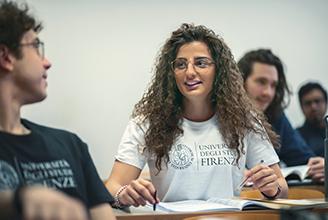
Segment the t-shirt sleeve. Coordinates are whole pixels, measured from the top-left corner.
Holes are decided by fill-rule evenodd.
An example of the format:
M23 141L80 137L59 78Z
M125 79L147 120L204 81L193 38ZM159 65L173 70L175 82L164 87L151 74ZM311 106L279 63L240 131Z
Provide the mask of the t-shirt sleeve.
M86 190L87 190L88 206L90 208L100 204L107 203L111 204L115 202L113 198L105 187L99 176L95 166L91 157L89 153L87 145L84 142L82 148L83 166L83 170L85 178Z
M134 120L130 120L124 133L120 143L119 146L117 156L116 154L115 159L119 161L136 167L142 170L145 165L147 161L144 136L146 130L145 126L143 126L138 124Z
M272 165L278 163L279 163L279 158L276 153L273 146L269 140L267 135L266 133L262 134L264 135L253 132L250 132L246 137L246 141L243 143L245 143L247 147L246 154L246 164L247 168L251 168L260 163L261 163L262 160L264 164L268 165Z

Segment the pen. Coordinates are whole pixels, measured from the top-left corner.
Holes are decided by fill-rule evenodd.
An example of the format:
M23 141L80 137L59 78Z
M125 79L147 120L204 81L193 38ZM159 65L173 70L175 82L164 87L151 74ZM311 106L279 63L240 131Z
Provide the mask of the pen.
M237 189L239 190L248 182L249 178L246 178L238 185ZM261 160L260 162L261 164L264 163L264 160Z
M155 203L153 205L153 211L156 211L157 199L156 200L157 196L157 191L156 189L154 195Z

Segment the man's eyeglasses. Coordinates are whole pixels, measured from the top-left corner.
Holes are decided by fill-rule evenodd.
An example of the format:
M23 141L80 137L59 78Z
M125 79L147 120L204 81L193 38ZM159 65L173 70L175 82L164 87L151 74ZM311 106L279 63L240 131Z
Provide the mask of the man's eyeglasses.
M204 57L200 57L202 58L197 58L191 63L196 71L203 71L210 67L211 65L216 64L211 59ZM187 69L190 62L185 59L181 58L179 58L171 62L171 67L174 72L185 72Z
M31 46L35 48L39 56L43 59L45 58L44 43L38 39L37 38L34 42L28 43L19 44L19 46Z
M316 99L303 101L303 106L308 107L312 105L313 104L318 105L324 103L325 100L322 98L318 98Z

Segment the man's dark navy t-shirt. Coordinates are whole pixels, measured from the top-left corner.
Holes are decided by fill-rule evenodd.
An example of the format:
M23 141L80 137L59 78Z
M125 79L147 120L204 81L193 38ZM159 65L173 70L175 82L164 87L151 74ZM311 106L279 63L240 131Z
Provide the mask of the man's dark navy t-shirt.
M112 203L113 199L106 189L98 174L88 151L87 145L79 139L76 135L69 132L38 125L23 119L22 123L32 132L27 135L15 135L3 132L0 132L0 190L12 189L13 190L22 184L29 185L41 185L57 189L71 196L81 200L88 208L104 203Z

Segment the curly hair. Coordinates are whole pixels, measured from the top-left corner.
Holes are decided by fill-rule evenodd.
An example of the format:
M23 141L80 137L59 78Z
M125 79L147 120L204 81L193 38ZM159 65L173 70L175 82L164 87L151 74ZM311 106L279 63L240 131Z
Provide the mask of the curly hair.
M39 33L42 29L42 24L37 22L32 16L28 14L29 9L27 4L22 4L20 8L17 3L5 0L1 0L0 3L0 45L5 45L17 58L21 58L22 54L20 48L20 43L23 36L27 31L32 30Z
M249 131L253 131L260 134L264 138L269 138L274 146L278 146L278 138L264 118L263 114L254 108L244 90L242 78L232 54L230 50L224 42L223 39L216 35L213 31L202 25L196 26L193 24L182 24L177 30L173 32L162 48L155 63L155 73L153 76L149 87L141 99L135 106L132 114L132 118L142 118L141 122L145 122L149 123L149 127L145 134L145 140L146 146L150 152L155 153L156 157L155 165L160 173L162 162L168 163L169 159L169 153L173 143L183 132L181 126L183 115L183 108L182 103L183 97L178 88L170 64L175 59L180 47L185 44L195 41L203 42L208 46L211 55L216 67L215 76L211 93L211 102L214 110L217 114L218 121L220 125L219 130L224 140L231 149L236 149L238 162L242 152L244 155L244 147L243 140ZM266 134L258 125L265 127Z
M252 72L253 63L257 62L275 66L277 70L278 74L278 81L275 95L272 101L268 107L264 112L270 122L274 122L276 119L288 105L290 101L291 90L289 89L285 75L283 65L280 59L275 55L274 55L270 49L259 49L257 50L249 51L239 60L238 65L245 82Z

